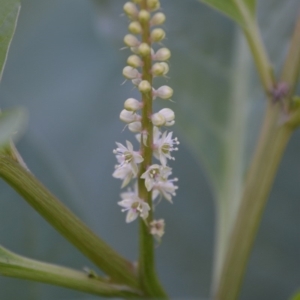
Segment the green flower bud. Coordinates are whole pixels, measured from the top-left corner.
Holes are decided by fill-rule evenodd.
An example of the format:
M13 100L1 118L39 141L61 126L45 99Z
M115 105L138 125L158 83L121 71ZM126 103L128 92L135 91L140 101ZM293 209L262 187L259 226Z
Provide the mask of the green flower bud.
M130 55L132 56L129 56L127 60L127 64L132 67L135 68L141 67L143 63L142 62L141 58L139 56L135 55Z
M127 34L126 36L125 34L124 41L125 45L127 45L129 47L138 47L140 45L140 41L133 35L131 34Z
M171 56L171 53L169 49L167 48L163 48L159 49L153 56L153 59L156 60L160 61L164 61L168 60Z
M150 46L146 43L141 43L138 48L138 52L141 56L145 56L150 55L151 51L151 50Z
M154 42L159 42L163 40L165 38L166 34L164 30L160 28L158 28L154 29L151 33L150 38L151 36L151 41Z
M152 69L151 70L153 75L156 76L160 76L164 75L165 69L165 67L160 63L155 63L152 67Z
M141 10L138 15L138 18L141 23L145 23L149 21L150 19L150 14L149 12L145 10Z
M128 28L131 33L136 34L140 34L142 32L142 28L139 22L138 21L134 21L130 23Z
M166 18L165 14L160 12L154 14L150 21L150 25L152 26L156 26L161 25L165 22Z
M147 6L149 10L154 11L160 8L160 1L158 0L147 0Z
M128 2L124 4L123 9L127 16L131 19L136 19L138 15L138 10L136 6L136 5L131 2Z
M146 93L150 92L152 88L150 84L147 80L142 80L138 86L139 91L142 93Z

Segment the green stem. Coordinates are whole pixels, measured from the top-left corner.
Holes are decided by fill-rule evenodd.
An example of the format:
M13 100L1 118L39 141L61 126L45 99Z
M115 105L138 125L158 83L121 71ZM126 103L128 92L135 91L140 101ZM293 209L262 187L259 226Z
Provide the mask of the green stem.
M138 287L137 278L132 264L122 257L103 241L98 237L79 219L54 196L31 174L21 166L10 158L4 155L0 155L0 176L10 185L42 216L59 232L86 256L115 281L130 285L128 286Z
M292 128L286 125L278 126L278 118L279 112L278 105L269 104L263 126L259 143L249 170L239 210L229 241L225 259L221 273L221 278L219 283L214 292L214 299L223 300L232 300L237 299L240 289L246 267L257 231L271 187L284 151L292 132Z
M236 5L244 19L246 25L243 28L245 36L247 40L253 56L257 69L259 75L263 86L266 93L269 94L273 87L275 82L274 78L273 69L266 52L258 26L255 19L250 15L249 10L243 2L244 1L234 0Z
M298 18L293 35L287 58L284 65L281 77L281 82L283 82L287 84L289 88L289 95L293 96L297 83L297 78L299 78L300 66L300 16L299 14Z
M147 225L153 220L153 216L152 193L147 191L144 181L145 180L140 178L142 175L152 163L152 158L153 152L152 148L153 140L153 126L149 116L152 116L152 91L146 93L142 93L143 110L142 113L142 130L147 133L147 145L144 144L143 137L141 137L140 150L143 156L144 160L141 164L138 178L139 197L147 202L150 207L149 215L146 221L140 219L139 250L139 278L142 289L149 297L162 298L166 298L167 296L162 287L156 274L155 263L154 240ZM142 79L147 80L150 84L152 86L153 77L151 73L152 63L151 53L143 57ZM151 49L150 28L149 22L141 22L142 30L142 42L148 44ZM148 11L147 2L146 0L142 0L140 4L141 9Z
M286 146L293 131L300 123L299 112L283 111L284 107L281 102L277 103L270 97L268 103L267 109L259 140L247 175L241 200L237 216L229 240L224 261L223 261L220 280L214 288L213 295L215 300L235 300L238 296L247 264L268 197L280 162ZM257 66L261 80L266 91L270 95L270 88L275 86L267 57L260 42L257 26L253 27L250 23L250 26L244 30ZM297 24L288 56L286 60L281 78L282 82L287 83L291 91L293 92L297 83L300 69L300 51L299 47L300 35L300 19ZM290 114L291 118L287 120L284 124L279 124L284 114Z
M55 265L37 261L20 256L0 246L0 274L5 276L46 283L49 284L56 285L100 296L111 297L136 298L142 295L134 290L125 286L111 284L98 277L92 277L86 273Z

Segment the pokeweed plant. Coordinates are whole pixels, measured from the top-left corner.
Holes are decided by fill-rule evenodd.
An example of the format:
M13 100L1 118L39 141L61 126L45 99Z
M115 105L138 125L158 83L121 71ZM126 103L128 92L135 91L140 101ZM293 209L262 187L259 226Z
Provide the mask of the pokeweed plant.
M140 99L128 98L120 115L120 119L127 124L126 128L135 134L134 138L139 144L139 150L134 150L133 141L118 144L113 151L118 161L112 176L122 180L122 189L131 184L131 187L121 193L121 199L118 203L126 214L126 223L139 219L139 254L138 265L125 259L96 235L37 180L27 168L11 140L24 125L25 113L19 109L3 112L0 116L0 176L12 187L45 219L91 261L108 276L100 276L92 270L79 271L22 257L2 247L0 249L0 271L2 275L47 283L106 297L141 298L168 299L167 294L160 283L156 273L154 254L155 244L161 242L165 229L165 220L155 219L154 210L163 198L172 203L172 199L178 187L175 183L177 178L169 179L172 171L168 164L173 157L171 152L177 150L178 141L167 128L175 123L175 115L172 109L167 107L155 112L152 106L152 101L169 101L173 95L173 89L167 85L157 86L155 81L156 77L166 77L169 70L168 62L172 52L162 44L166 34L161 27L167 16L161 11L160 0L135 0L124 3L123 9L129 20L129 32L124 38L126 49L132 51L123 70L124 78L131 81L140 94ZM202 1L226 14L236 22L241 29L249 45L267 102L264 120L254 153L245 177L241 166L237 166L240 171L234 170L229 158L227 166L233 177L227 178L217 184L217 237L211 295L212 299L221 300L229 300L238 298L247 263L268 196L282 155L291 135L300 124L300 110L299 97L295 94L300 68L300 19L296 25L288 53L280 76L276 76L262 40L256 16L256 0L204 0ZM20 8L20 0L0 0L0 65L2 74L10 43L15 29ZM234 179L239 182L238 191L233 188Z

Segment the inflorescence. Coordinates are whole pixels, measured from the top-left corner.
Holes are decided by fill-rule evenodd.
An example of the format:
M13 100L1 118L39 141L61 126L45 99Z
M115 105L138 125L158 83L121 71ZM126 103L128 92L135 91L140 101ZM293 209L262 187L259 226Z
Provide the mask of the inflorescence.
M153 220L153 203L157 204L163 198L172 203L172 197L176 195L177 187L174 183L179 179L168 179L173 170L167 166L168 160L174 160L170 152L178 150L178 139L172 137L173 133L160 130L165 126L172 126L175 122L175 113L169 108L164 108L154 114L152 110L152 101L158 98L168 100L173 96L173 90L169 86L164 85L155 89L153 85L153 79L157 77L165 77L169 70L168 61L171 55L170 50L164 47L154 50L166 36L165 31L158 27L165 22L165 15L157 10L161 8L159 0L133 0L124 4L124 11L130 21L128 28L130 33L124 37L124 43L133 52L127 59L127 65L123 70L123 74L126 79L131 80L133 84L139 91L141 95L141 101L130 97L124 102L124 108L120 114L120 119L127 124L130 131L136 134L136 138L140 143L140 151L135 151L131 142L126 141L126 146L117 142L117 148L113 151L118 162L112 177L122 179L122 189L135 179L134 188L121 194L122 200L118 203L122 208L122 212L127 211L126 222L131 222L140 217L149 228L149 233L160 240L164 232L165 223L163 219ZM156 159L158 163L152 164L152 156Z

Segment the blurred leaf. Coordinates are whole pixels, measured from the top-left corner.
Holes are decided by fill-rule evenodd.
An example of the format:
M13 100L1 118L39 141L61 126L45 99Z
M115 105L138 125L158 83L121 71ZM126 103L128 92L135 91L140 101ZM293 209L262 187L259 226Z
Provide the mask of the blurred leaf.
M23 109L19 108L15 108L15 109L8 110L1 112L0 113L0 148L7 145L9 143L10 139L15 138L22 133L27 117L26 113Z
M12 38L13 37L20 9L20 0L0 0L0 80L1 80L5 63L6 61L7 55Z
M298 292L290 299L293 300L300 300L300 292Z
M227 15L231 18L237 22L242 26L246 26L247 20L246 21L246 17L250 16L255 17L256 0L199 0L211 6Z

